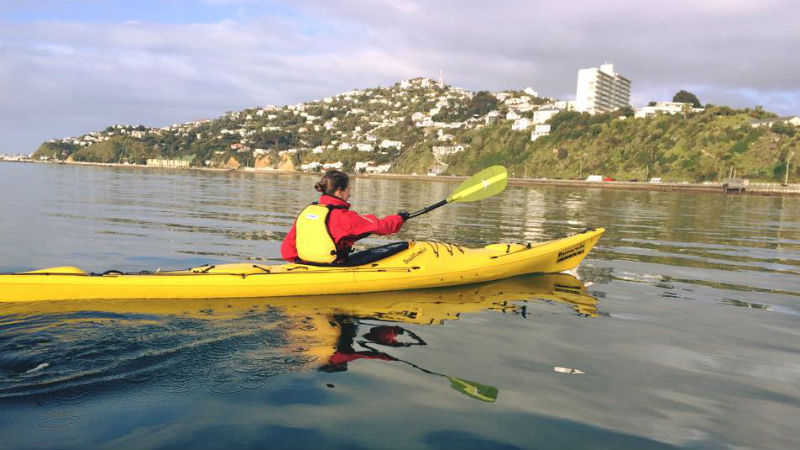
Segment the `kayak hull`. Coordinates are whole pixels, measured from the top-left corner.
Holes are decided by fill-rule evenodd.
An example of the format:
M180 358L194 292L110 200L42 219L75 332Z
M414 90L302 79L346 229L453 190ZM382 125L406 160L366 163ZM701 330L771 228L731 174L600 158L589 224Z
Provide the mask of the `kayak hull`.
M573 269L581 262L604 233L602 227L557 240L532 245L512 244L494 244L478 249L438 242L410 241L407 249L369 264L352 267L288 264L267 266L249 263L204 266L180 271L128 274L113 272L102 275L89 274L72 267L53 268L23 273L0 275L0 302L87 299L169 299L192 298L251 298L340 294L416 289L484 282L532 273L552 273Z

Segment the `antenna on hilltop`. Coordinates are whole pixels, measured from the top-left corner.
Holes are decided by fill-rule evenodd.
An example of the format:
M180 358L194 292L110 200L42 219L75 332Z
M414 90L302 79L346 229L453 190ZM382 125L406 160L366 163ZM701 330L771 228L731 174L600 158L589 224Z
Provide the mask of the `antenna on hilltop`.
M439 72L439 78L438 80L440 85L443 85L443 76L442 69L440 69Z

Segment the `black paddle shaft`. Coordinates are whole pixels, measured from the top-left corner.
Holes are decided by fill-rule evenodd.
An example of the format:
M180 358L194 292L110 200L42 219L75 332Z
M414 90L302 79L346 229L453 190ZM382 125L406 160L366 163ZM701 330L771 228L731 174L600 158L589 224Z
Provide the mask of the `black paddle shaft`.
M435 203L415 212L409 214L409 219L413 218L426 213L430 211L440 207L448 203L446 199L439 202Z

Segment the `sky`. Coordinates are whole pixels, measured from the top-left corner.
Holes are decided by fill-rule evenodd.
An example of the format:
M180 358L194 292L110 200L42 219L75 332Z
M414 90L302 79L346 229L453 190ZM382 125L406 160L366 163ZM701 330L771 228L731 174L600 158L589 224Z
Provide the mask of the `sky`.
M612 62L617 72L632 80L631 104L642 107L650 101L668 101L681 88L695 93L701 102L738 107L761 106L780 115L800 114L800 2L789 0L672 0L668 2L629 0L578 1L366 0L341 1L193 0L135 1L1 0L0 5L0 153L31 153L45 140L80 135L116 124L159 126L221 116L226 112L257 106L295 104L351 90L391 85L401 80L422 76L474 91L533 88L543 96L574 100L578 70Z

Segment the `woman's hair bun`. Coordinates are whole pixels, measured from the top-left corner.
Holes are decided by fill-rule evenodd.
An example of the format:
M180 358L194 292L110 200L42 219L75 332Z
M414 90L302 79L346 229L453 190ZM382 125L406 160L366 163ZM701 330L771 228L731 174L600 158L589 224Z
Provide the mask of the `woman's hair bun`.
M315 190L331 196L339 189L345 190L349 184L349 176L344 172L336 170L329 170L323 176L320 181L314 185Z

